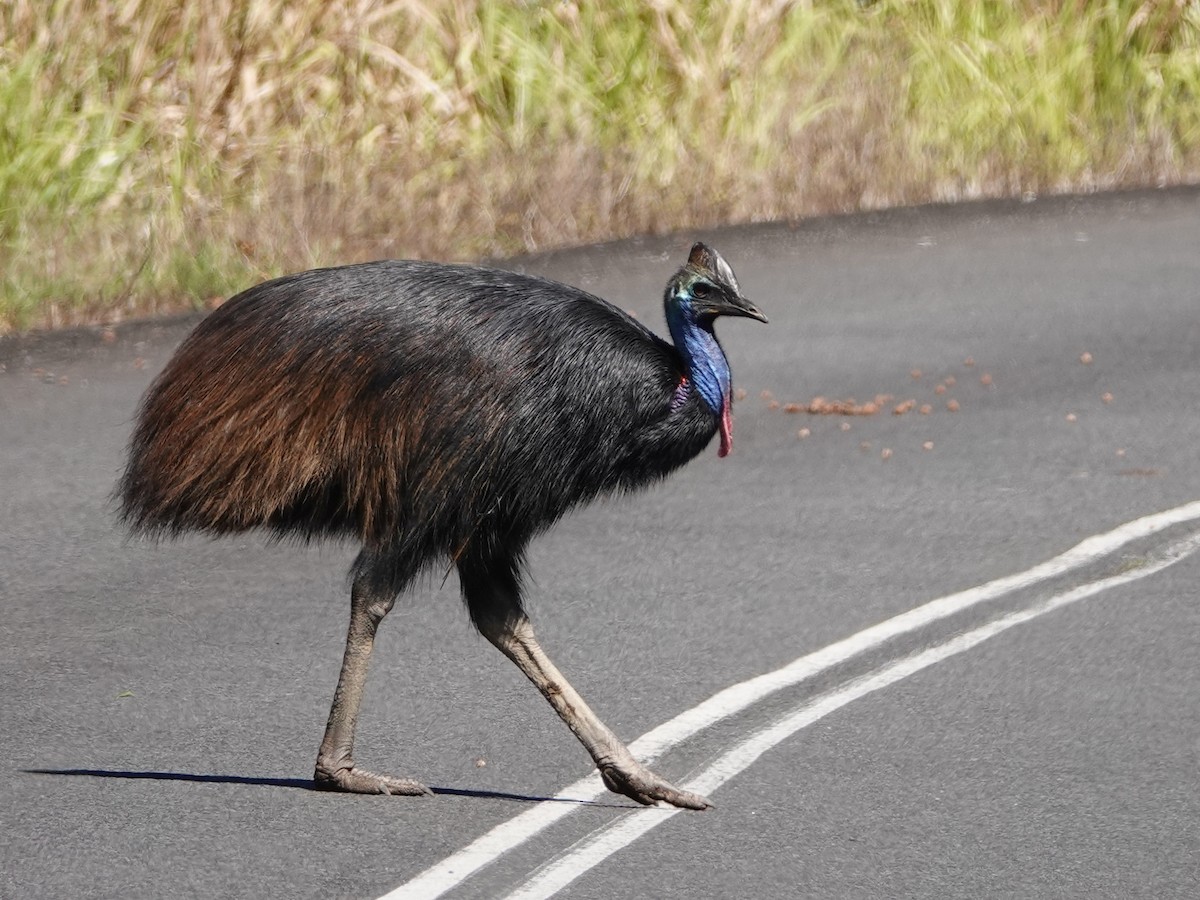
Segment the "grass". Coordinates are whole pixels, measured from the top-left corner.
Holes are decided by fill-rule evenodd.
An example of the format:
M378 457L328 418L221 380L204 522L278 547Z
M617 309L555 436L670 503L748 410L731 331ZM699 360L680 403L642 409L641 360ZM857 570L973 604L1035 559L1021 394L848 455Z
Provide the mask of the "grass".
M634 234L936 200L1173 183L1200 177L1200 4L1192 0L962 0L631 2L456 0L7 0L0 19L0 331L119 319L200 304L286 270L380 256L477 258Z

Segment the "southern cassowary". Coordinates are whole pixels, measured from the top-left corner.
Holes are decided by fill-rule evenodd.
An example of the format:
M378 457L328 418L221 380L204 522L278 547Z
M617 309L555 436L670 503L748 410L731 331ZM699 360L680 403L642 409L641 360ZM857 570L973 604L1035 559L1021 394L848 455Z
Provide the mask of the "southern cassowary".
M658 801L701 810L707 799L676 788L640 764L583 701L540 648L521 602L521 571L527 542L572 508L608 492L632 490L656 480L698 455L717 433L721 457L730 452L732 391L728 364L712 328L718 315L767 319L742 293L727 262L699 242L666 287L665 308L672 346L607 301L553 281L486 268L407 261L387 261L310 271L266 282L235 296L202 321L181 346L144 397L119 491L122 518L136 534L172 535L191 530L217 535L261 528L284 537L348 536L362 543L352 569L351 613L344 658L315 772L316 786L345 792L428 794L417 781L366 772L353 761L354 732L376 628L416 574L443 559L456 568L474 626L534 683L591 754L608 788L647 805Z

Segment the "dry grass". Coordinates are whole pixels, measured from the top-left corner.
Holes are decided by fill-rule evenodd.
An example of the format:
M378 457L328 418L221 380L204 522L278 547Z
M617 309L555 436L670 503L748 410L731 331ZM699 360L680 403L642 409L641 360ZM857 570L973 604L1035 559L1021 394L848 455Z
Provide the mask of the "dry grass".
M863 5L850 2L500 2L496 0L187 0L8 0L0 18L0 330L120 318L203 301L285 270L380 256L474 258L631 234L941 199L1176 182L1200 175L1200 5L1192 0L1029 0L1011 5L973 0L889 0Z

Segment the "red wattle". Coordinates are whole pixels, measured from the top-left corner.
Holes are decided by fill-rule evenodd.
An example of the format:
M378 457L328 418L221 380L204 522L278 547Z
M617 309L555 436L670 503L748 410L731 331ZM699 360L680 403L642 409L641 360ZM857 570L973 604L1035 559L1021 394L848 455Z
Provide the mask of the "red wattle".
M718 452L718 456L722 458L728 455L732 447L732 430L731 407L729 399L725 398L723 402L719 426L720 436L720 446Z

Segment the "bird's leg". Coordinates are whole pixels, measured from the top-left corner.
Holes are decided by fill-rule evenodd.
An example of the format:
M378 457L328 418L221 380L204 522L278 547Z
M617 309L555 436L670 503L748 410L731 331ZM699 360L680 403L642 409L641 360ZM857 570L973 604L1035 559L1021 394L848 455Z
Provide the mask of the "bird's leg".
M648 805L661 801L687 809L706 809L712 805L700 795L678 789L637 761L624 744L595 714L541 649L528 619L521 613L515 618L491 618L477 619L481 632L531 680L592 756L608 789Z
M413 780L372 773L355 766L353 759L353 741L371 653L378 624L393 606L396 594L372 586L367 578L358 577L352 586L351 613L343 661L323 740L318 755L314 777L316 786L321 789L361 793L419 795L431 793L425 786Z

